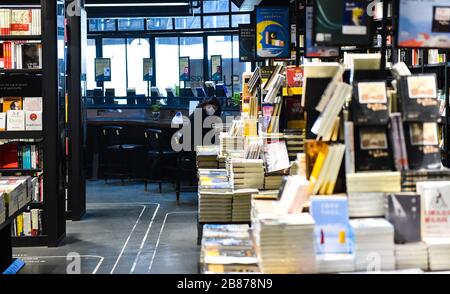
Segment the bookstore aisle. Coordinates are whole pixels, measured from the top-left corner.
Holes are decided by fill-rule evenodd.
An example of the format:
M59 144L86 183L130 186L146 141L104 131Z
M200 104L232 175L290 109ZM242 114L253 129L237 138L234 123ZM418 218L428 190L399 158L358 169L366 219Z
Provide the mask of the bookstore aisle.
M118 182L113 182L106 184L102 181L89 181L87 185L87 213L81 222L67 222L67 237L61 246L56 248L39 247L35 248L14 248L14 255L27 263L19 274L61 274L70 273L71 260L67 260L68 256L79 255L81 259L81 274L186 274L198 272L199 249L196 243L197 234L196 223L196 194L184 192L180 205L176 205L174 200L173 189L167 186L161 195L157 192L157 186L150 185L148 193L143 193L142 183L127 183L123 185Z

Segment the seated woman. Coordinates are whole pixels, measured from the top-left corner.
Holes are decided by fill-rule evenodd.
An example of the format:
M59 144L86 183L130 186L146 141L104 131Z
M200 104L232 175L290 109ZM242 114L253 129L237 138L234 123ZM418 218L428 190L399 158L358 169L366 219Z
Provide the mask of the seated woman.
M215 141L215 137L211 131L213 131L212 124L215 123L221 122L222 109L219 100L216 98L210 98L202 102L190 116L189 119L191 127L191 142L192 146L191 150L195 152L196 145L209 145L219 143ZM207 137L208 133L210 135Z

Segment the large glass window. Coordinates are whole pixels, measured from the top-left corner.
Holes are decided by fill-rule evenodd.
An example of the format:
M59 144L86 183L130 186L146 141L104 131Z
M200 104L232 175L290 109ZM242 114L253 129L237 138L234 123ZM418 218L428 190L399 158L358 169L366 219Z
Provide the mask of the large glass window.
M150 45L148 39L137 38L135 39L127 39L127 56L128 78L128 88L132 88L136 89L136 94L148 94L148 83L143 80L143 58L150 58Z
M227 85L228 91L228 96L232 95L231 94L232 74L232 47L231 36L220 36L208 36L208 62L209 76L211 76L211 55L218 55L222 56L222 62L223 84Z
M190 17L187 17L175 18L175 29L197 29L201 27L201 17L199 16L194 16Z
M249 62L240 62L239 59L239 36L237 35L233 35L233 41L232 45L233 51L233 91L238 93L242 91L242 74L245 72L251 72L251 63Z
M250 15L248 14L235 14L237 15L232 15L232 26L234 27L238 27L240 23L241 24L250 24Z
M173 28L173 23L172 18L163 18L153 17L155 18L151 18L147 19L147 30L172 30Z
M115 19L89 19L89 31L93 32L104 31L115 31L116 29L116 24Z
M169 88L175 89L174 88L179 85L179 69L178 65L179 61L178 59L179 55L178 38L176 37L155 37L156 80L156 85L160 90L161 93L164 94L164 89Z
M240 8L233 3L231 3L231 6L232 12L237 12L242 11L240 12L247 11L252 11L254 6L250 5L246 7L242 7Z
M206 13L212 13L229 12L229 0L216 0L214 1L203 1L203 12Z
M126 96L127 79L126 74L126 56L125 39L111 39L107 38L103 40L103 58L111 58L111 82L105 82L105 88L114 88L116 96Z
M118 30L121 31L141 31L145 30L144 19L136 18L132 18L134 19L119 19L118 22Z
M191 81L186 84L186 86L190 86L194 91L196 87L202 87L204 79L203 74L203 37L180 37L180 56L185 56L190 57L191 75Z
M204 28L222 28L229 27L229 15L217 15L213 16L204 16L203 20L204 24Z
M90 89L90 90L96 88L97 85L95 81L95 68L96 48L95 39L89 39L87 40L86 61L86 68L87 88Z

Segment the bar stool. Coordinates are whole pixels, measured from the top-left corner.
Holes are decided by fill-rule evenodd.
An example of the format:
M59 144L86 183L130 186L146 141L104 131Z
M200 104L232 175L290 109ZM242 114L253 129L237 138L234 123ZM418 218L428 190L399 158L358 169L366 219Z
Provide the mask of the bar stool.
M106 183L109 177L120 177L123 183L124 178L131 178L133 170L132 169L132 156L145 147L143 145L133 144L125 144L123 139L125 134L124 128L119 126L104 126L101 131L100 139L102 160L101 165L103 168L103 173Z
M162 130L156 129L147 129L144 133L147 150L147 159L148 163L147 167L147 171L145 179L145 191L147 191L148 183L150 182L159 183L159 193L162 193L162 182L169 182L171 181L164 180L162 174L162 170L170 169L175 170L176 161L178 156L178 152L174 151L169 147L165 147L165 138ZM170 164L172 164L172 168L170 168Z

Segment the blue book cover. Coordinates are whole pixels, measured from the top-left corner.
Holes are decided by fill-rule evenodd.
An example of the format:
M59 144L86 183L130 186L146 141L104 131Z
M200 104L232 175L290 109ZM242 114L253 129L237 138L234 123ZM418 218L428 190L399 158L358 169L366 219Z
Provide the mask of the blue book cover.
M311 198L310 212L315 222L315 231L316 249L318 254L333 253L352 253L352 244L349 221L348 208L348 201L346 196L316 196Z

